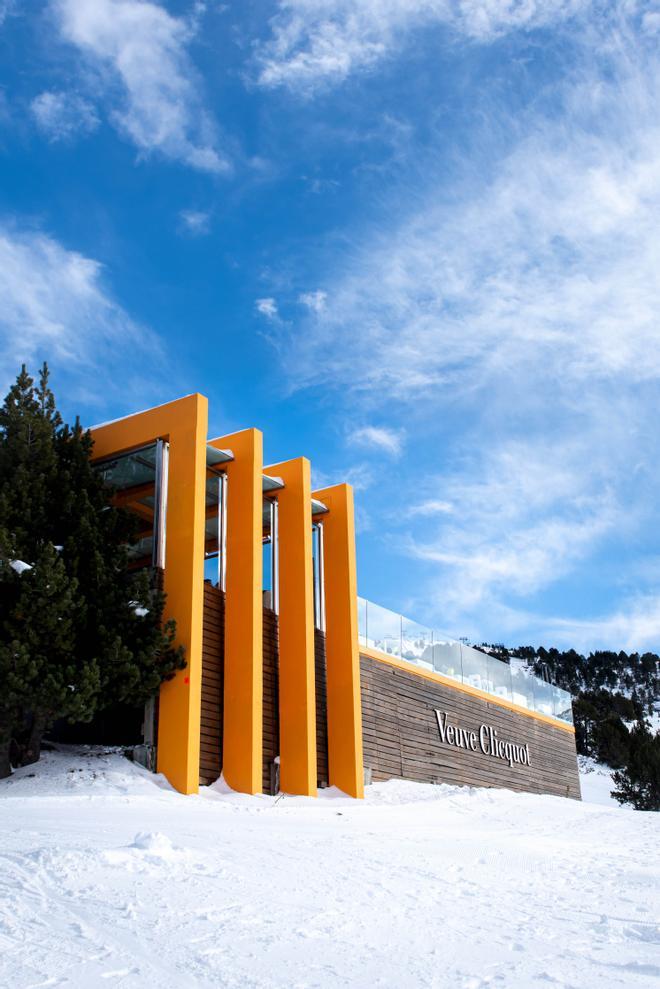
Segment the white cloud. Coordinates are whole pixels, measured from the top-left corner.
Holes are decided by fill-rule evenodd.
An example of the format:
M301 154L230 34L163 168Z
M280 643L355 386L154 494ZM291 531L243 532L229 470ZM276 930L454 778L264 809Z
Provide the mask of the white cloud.
M323 291L318 290L299 294L299 302L314 312L318 313L322 312L326 305L327 297L327 293Z
M276 302L272 297L256 299L255 306L259 313L269 319L274 320L278 318L278 310Z
M323 471L314 466L312 468L312 489L320 489L344 483L350 484L356 492L366 491L374 482L374 473L372 467L365 463L359 463L347 467L343 466L333 471ZM355 512L360 511L363 522L363 531L368 527L367 522L368 517L363 506L358 505Z
M69 140L79 133L84 134L90 133L98 127L99 121L95 108L90 102L74 93L51 91L44 91L31 102L30 109L40 130L52 141Z
M208 234L210 229L211 214L207 211L191 210L183 210L179 212L179 217L184 228L188 233L197 236Z
M455 35L482 42L489 41L512 30L531 29L567 18L588 5L586 0L490 0L486 3L472 0L279 0L279 10L271 22L273 35L258 49L259 81L264 86L286 85L299 90L310 90L324 82L340 82L353 72L368 69L401 47L413 30L435 24L445 25Z
M98 73L100 83L111 101L117 86L120 106L112 112L111 118L121 132L144 153L158 153L168 158L181 161L196 169L213 173L225 172L229 165L216 148L212 125L203 108L196 74L186 50L194 29L191 23L171 15L161 5L143 0L52 0L63 40L76 46Z
M610 614L591 619L537 618L538 624L544 629L547 640L587 651L597 648L622 649L629 651L658 651L660 639L660 594L648 594L626 602L623 607L617 609Z
M403 439L401 433L385 427L363 426L352 431L348 437L348 441L353 445L385 452L397 457L402 451Z
M605 483L581 469L585 454L579 441L540 444L538 440L529 442L500 443L479 455L479 471L471 470L469 464L462 473L438 478L438 485L457 509L433 531L425 524L419 537L409 537L408 550L415 557L441 565L433 592L452 621L483 608L491 608L498 597L526 597L563 577L608 534L625 527L627 507L619 506Z
M9 14L13 11L15 7L14 0L0 0L0 26L1 26Z
M434 499L429 499L422 502L409 506L407 510L407 517L427 517L452 514L454 511L454 507L451 502Z
M552 89L552 115L531 112L512 120L506 107L489 104L495 134L519 135L504 151L495 137L482 144L482 158L469 161L469 173L489 177L461 183L460 194L443 195L447 174L428 174L423 190L416 171L407 197L398 186L385 224L362 233L344 254L348 261L325 264L328 301L323 311L309 314L283 354L297 385L333 384L346 397L351 417L376 410L394 431L414 418L425 425L424 451L414 444L401 462L399 517L415 531L403 537L406 551L432 565L421 613L434 601L438 622L493 635L493 620L513 598L519 602L574 574L608 545L660 523L660 447L655 414L660 394L660 139L656 110L660 99L660 68L655 51L628 23L618 23L578 47L574 73ZM410 512L420 480L456 509L450 516ZM440 436L445 464L439 474L432 455L434 436Z
M19 231L6 224L0 224L0 364L0 378L5 385L14 377L23 361L33 367L46 358L60 377L78 374L81 382L87 381L90 395L94 389L95 369L103 369L106 385L110 386L113 373L121 365L124 384L130 380L138 363L150 360L157 365L161 360L158 343L152 333L132 320L104 286L103 267L98 261L66 248L57 241L41 232Z

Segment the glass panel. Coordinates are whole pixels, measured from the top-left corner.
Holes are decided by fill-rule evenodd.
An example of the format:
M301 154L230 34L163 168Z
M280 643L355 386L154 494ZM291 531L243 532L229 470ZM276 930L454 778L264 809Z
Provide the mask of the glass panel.
M432 652L433 667L434 671L461 682L463 678L462 671L461 648L460 643L452 640L434 641Z
M554 713L556 717L573 725L572 699L570 694L564 690L558 687L553 687L554 697Z
M431 629L418 624L406 618L401 618L401 657L409 661L424 665L431 669L433 657L433 633Z
M216 586L218 585L218 556L215 555L205 557L204 566L204 580L209 581Z
M263 602L265 607L272 608L272 582L271 555L272 549L269 536L268 540L263 542L262 547L263 577Z
M534 677L522 664L520 660L512 659L511 664L512 696L513 702L523 707L534 710Z
M105 462L99 465L99 469L105 481L119 491L145 484L153 484L155 478L156 464L156 443ZM153 498L153 489L150 494Z
M385 608L370 602L368 606L368 634L367 645L391 655L401 656L401 617Z
M358 597L357 605L358 607L358 636L360 644L366 646L368 645L367 636L367 609L368 605L365 599Z
M461 651L463 678L463 682L470 686L486 691L488 688L488 658L485 654L478 651L467 645L461 644Z
M263 597L264 607L273 608L273 589L272 584L273 568L271 531L272 517L272 507L270 499L262 498L262 524L263 528L262 549L262 553L263 575L262 579Z
M553 686L537 677L534 677L534 690L535 710L540 713L550 716L554 715Z
M512 679L510 666L506 663L493 656L488 655L488 670L489 692L500 698L512 701Z
M571 697L568 693L539 679L527 670L521 660L513 659L510 664L461 642L452 639L358 596L358 636L360 644L403 659L416 665L420 665L501 699L573 723Z
M153 443L140 449L103 462L97 466L105 482L115 490L117 503L128 509L139 518L140 526L137 539L129 548L129 560L134 567L149 566L153 564L157 460L157 444Z
M313 574L314 604L314 620L315 628L323 630L323 587L322 548L322 531L318 524L312 524L312 552Z
M223 479L221 475L207 476L205 490L206 519L205 524L205 548L204 579L212 582L214 586L221 587L221 557L220 552L221 522Z

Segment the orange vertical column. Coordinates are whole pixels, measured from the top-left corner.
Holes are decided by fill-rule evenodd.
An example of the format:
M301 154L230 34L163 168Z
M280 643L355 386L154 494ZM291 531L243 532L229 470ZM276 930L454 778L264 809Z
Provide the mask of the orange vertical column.
M285 793L316 796L317 759L316 743L314 624L311 494L311 468L307 458L299 458L265 468L264 473L282 478L285 487L277 493L278 506L279 564L279 682L280 788Z
M229 786L240 792L257 793L262 791L263 671L262 496L263 440L260 430L249 429L209 441L216 448L231 450L235 460L227 464L227 541L225 623L223 747L223 774Z
M344 484L317 491L313 496L325 504L329 511L323 518L324 572L326 629L327 701L329 782L350 795L359 798L364 797L363 757L357 605L357 588L353 492L350 485Z
M166 556L163 585L167 596L165 617L177 620L177 642L185 647L186 668L162 685L160 689L157 767L177 790L184 793L198 792L199 770L203 604L203 564L205 513L206 443L208 404L204 396L194 394L187 397L97 428L92 431L94 442L93 459L100 459L162 438L169 440L169 470L167 510Z

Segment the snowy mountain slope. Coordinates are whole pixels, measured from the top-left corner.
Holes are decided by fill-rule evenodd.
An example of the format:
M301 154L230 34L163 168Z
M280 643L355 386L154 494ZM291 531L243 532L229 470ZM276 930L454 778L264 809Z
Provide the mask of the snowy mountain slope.
M364 804L328 791L317 800L241 796L210 787L198 797L182 797L117 754L72 751L47 754L42 763L0 784L0 985L20 989L43 987L245 987L424 986L463 989L548 987L651 986L660 978L660 815L503 791L462 789L396 782L371 786Z

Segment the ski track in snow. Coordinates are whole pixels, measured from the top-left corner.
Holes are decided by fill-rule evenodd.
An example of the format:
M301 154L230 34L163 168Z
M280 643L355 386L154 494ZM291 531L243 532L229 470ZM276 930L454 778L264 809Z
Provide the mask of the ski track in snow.
M47 987L179 989L185 987L449 987L453 989L660 986L660 815L621 808L494 790L428 786L400 781L371 786L365 803L354 802L329 789L318 800L240 796L217 784L195 797L183 797L115 752L74 749L44 755L42 762L0 783L0 985L9 989ZM603 782L585 778L585 794L595 787L603 797Z

